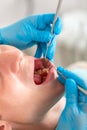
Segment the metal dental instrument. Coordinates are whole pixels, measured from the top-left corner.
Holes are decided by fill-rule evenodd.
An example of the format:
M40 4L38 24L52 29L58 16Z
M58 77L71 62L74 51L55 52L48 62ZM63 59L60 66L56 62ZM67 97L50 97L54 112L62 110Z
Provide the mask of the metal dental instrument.
M80 86L78 83L76 83L78 87L78 88L83 94L87 95L87 90L86 90L81 87ZM66 80L67 79L62 73L57 70L57 74L61 76L62 78Z
M53 34L54 26L59 14L59 11L61 6L62 0L58 0L58 3L55 16L54 19L51 30L52 35ZM47 45L47 48L45 53L44 58L46 58L47 52L50 45L53 39L54 38L52 38Z

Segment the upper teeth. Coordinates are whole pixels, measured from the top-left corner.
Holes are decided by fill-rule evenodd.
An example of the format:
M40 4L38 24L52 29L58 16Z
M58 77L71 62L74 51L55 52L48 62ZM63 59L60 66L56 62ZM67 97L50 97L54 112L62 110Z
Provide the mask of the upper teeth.
M48 74L49 68L42 68L44 69L40 69L34 72L34 74L37 74L41 75L45 72L47 72Z

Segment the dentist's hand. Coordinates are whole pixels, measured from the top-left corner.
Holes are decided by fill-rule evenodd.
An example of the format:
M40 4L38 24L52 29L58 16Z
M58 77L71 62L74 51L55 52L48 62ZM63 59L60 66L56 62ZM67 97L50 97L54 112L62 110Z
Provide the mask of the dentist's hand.
M67 79L65 82L66 96L66 104L65 108L62 113L58 122L58 124L56 130L87 130L87 111L86 113L84 109L83 108L83 107L85 103L84 102L80 102L78 99L80 95L79 96L77 86L75 81L71 79ZM87 107L86 108L87 110Z
M36 45L38 46L35 56L37 57L41 57L42 53L45 53L46 48L47 44L52 37L51 30L51 25L53 22L54 18L54 14L45 14L41 15L34 15L33 17L33 15L19 21L13 24L6 27L0 29L0 42L1 44L5 44L12 45L20 49L25 49L29 47L33 47L31 46ZM61 31L62 25L61 20L62 19L58 18L55 25L54 30L54 32L55 36L59 34ZM51 47L50 45L50 50L48 50L47 58L52 59L54 55L55 49L55 39L54 37Z
M75 68L71 70L73 71L70 71L60 66L60 67L57 68L59 72L60 71L67 79L70 78L76 81L76 83L80 85L83 89L87 90L87 70L79 67L80 68ZM87 104L87 95L84 94L80 91L78 91L79 95L79 102L83 102L86 103L86 104L84 104L84 110L85 108L87 112L87 107L86 109L87 106L85 106ZM58 79L62 84L65 84L65 81L59 74Z

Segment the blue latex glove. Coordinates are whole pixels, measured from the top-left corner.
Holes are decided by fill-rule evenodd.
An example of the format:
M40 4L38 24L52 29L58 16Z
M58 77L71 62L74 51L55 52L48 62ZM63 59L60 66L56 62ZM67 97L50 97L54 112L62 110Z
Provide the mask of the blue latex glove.
M80 103L78 99L80 95L79 96L77 86L75 81L71 79L67 79L65 82L66 98L66 104L64 109L59 119L58 124L56 130L87 130L87 111L86 113L82 106L84 106L84 102L81 103L83 104ZM87 105L86 108L87 110Z
M73 72L70 71L60 66L60 67L57 68L59 72L60 71L66 78L71 78L77 82L75 83L77 83L83 88L86 90L87 90L87 71L84 69L80 69L76 68L72 70ZM80 91L79 92L79 96L80 94L79 98L79 102L82 102L87 103L87 96L85 95ZM58 79L61 83L65 84L65 80L59 75Z
M54 14L44 14L42 15L33 15L23 19L13 24L6 27L0 29L0 42L1 44L5 44L12 45L20 49L25 49L29 47L33 47L31 46L36 45L38 46L35 56L37 57L41 57L42 53L45 53L46 49L46 46L49 41L52 37L52 34L50 33L51 29L51 25L53 22L54 18ZM62 25L61 22L61 20L62 19L58 18L55 25L54 30L55 37L57 35L61 32ZM52 44L50 48L50 50L48 50L47 58L52 59L54 55L55 45L56 47L55 43L55 39L54 37Z

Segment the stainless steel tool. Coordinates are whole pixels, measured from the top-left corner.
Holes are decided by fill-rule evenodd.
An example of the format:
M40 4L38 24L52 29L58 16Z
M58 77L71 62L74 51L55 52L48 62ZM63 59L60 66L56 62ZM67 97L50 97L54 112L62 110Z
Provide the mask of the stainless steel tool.
M53 35L54 26L57 19L59 15L59 11L61 6L62 0L58 0L58 3L55 15L54 20L52 25L51 32ZM46 59L46 57L48 50L49 47L53 39L54 38L52 38L47 45L47 48L44 56Z
M83 89L78 83L76 83L78 87L78 88L83 94L87 95L87 90ZM66 80L67 79L62 73L57 70L58 75L59 75L64 79Z

